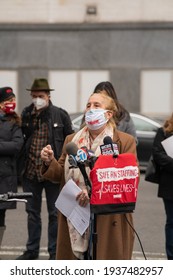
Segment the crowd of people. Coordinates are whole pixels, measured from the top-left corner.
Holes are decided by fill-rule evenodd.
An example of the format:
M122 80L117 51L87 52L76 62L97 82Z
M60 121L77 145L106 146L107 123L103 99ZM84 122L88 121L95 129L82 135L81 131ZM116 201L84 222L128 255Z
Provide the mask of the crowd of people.
M17 257L18 260L33 260L38 258L39 254L42 225L41 216L42 196L43 190L45 191L48 215L48 251L50 260L55 259L56 251L56 247L57 229L58 225L57 220L57 211L55 207L55 202L59 193L59 185L50 181L45 180L40 174L40 170L42 162L40 155L41 150L45 145L50 144L54 152L56 159L60 157L64 141L67 135L73 133L72 125L69 115L64 109L54 106L50 99L50 92L54 90L49 87L47 79L41 78L35 79L30 89L27 89L31 96L31 104L23 109L21 116L18 116L15 112L15 95L11 87L6 87L0 88L0 127L1 131L0 136L0 194L5 194L9 191L16 192L19 179L24 192L32 193L32 197L27 199L26 207L27 217L27 223L28 237L26 245L26 250L22 255ZM6 227L5 220L5 214L7 209L16 208L16 203L6 202L0 202L0 241L2 242L3 233Z
M17 257L18 260L34 260L39 258L40 245L42 226L41 215L42 195L45 190L48 215L48 239L47 248L49 255L49 260L78 260L88 259L88 253L91 236L91 229L90 224L82 236L68 219L55 207L55 202L64 186L71 178L80 189L76 199L81 207L86 207L90 202L89 192L79 168L70 168L66 146L70 143L74 143L78 149L85 147L93 152L97 158L100 154L100 147L103 143L106 136L110 137L117 146L119 153L129 153L134 154L138 165L136 146L137 142L135 127L129 113L119 101L113 85L108 81L99 83L88 98L80 130L74 133L68 112L62 108L54 106L51 101L51 91L55 91L50 87L46 78L34 79L32 86L28 90L31 97L31 104L24 108L20 117L15 111L16 99L12 87L0 87L0 126L1 130L0 137L0 195L9 191L17 192L18 179L20 178L23 191L32 193L32 197L28 198L26 205L28 238L26 244L26 249L23 254ZM99 237L97 243L97 260L103 260L113 259L118 260L130 260L132 257L134 241L133 214L128 212L103 215L97 215L97 232ZM163 198L167 219L165 228L166 240L166 250L168 259L173 259L173 208L172 204L173 198L173 193L170 187L172 176L173 159L165 153L160 142L173 134L173 115L158 131L153 146L153 155L160 168L160 179L158 196ZM6 226L5 219L6 210L16 208L16 202L0 202L0 246ZM85 168L89 177L89 168Z

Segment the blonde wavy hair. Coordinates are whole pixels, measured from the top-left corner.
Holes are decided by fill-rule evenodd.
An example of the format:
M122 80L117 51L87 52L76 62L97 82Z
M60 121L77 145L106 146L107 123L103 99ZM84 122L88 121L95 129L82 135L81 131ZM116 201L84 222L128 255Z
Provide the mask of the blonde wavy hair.
M166 120L163 127L164 131L169 133L173 132L173 113L170 118Z
M106 92L104 91L100 91L99 93L95 93L95 92L90 95L93 96L95 94L102 96L104 99L105 109L112 112L113 114L113 116L109 119L108 124L110 124L114 127L116 127L116 122L117 124L118 120L116 120L116 116L117 116L118 109L114 100L112 97L108 96Z

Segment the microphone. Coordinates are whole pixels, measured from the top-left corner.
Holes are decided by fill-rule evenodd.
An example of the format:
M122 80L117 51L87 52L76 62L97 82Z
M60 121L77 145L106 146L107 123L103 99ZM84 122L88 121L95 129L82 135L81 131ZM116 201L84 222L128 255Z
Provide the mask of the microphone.
M92 170L96 161L98 157L96 157L93 151L88 149L86 146L81 147L81 149L86 153L87 157L86 161L86 165L89 166L90 170Z
M80 170L84 179L85 185L91 188L91 183L86 172L85 166L85 162L87 158L87 156L85 152L81 149L78 149L77 145L73 142L71 142L66 145L66 151L69 156L69 164L71 164L73 168L74 167L78 167Z
M83 147L82 146L79 150L78 148L77 155L77 161L85 163L87 160L87 154Z
M74 168L78 167L78 162L81 162L86 163L87 161L87 155L85 149L83 147L79 149L78 149L77 145L73 142L71 142L66 145L66 151L69 156L68 160L70 165L71 165L71 168L75 167Z
M119 154L118 148L117 144L116 144L112 142L112 138L110 136L106 136L103 140L103 142L104 144L100 146L101 154L104 155L113 155L113 157L117 157Z
M66 151L69 157L68 156L68 161L71 166L71 168L77 168L77 163L76 156L78 149L77 145L73 142L71 142L67 144L66 147Z

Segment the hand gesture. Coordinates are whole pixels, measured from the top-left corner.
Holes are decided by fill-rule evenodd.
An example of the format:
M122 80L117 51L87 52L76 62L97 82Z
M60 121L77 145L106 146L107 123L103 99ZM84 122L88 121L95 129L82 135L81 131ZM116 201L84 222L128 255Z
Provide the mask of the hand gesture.
M54 153L51 147L51 145L48 145L44 147L41 152L41 158L43 162L44 160L45 165L48 165L46 166L50 165L51 162L54 158Z

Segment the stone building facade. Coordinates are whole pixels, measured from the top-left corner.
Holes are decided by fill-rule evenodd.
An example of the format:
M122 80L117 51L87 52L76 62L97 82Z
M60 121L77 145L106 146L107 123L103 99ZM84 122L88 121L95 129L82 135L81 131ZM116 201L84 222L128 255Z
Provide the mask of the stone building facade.
M173 104L173 96L172 92L173 80L173 2L169 0L134 0L130 1L126 0L119 1L115 0L104 1L100 0L91 1L83 0L51 0L23 1L1 0L0 19L0 86L12 85L17 93L18 101L18 111L21 112L22 108L30 103L30 96L26 90L32 83L34 78L45 77L49 79L50 85L56 90L52 95L52 99L55 104L64 108L70 113L84 110L86 100L98 82L109 79L114 85L121 103L130 111L143 113L151 115L167 115L172 112Z

